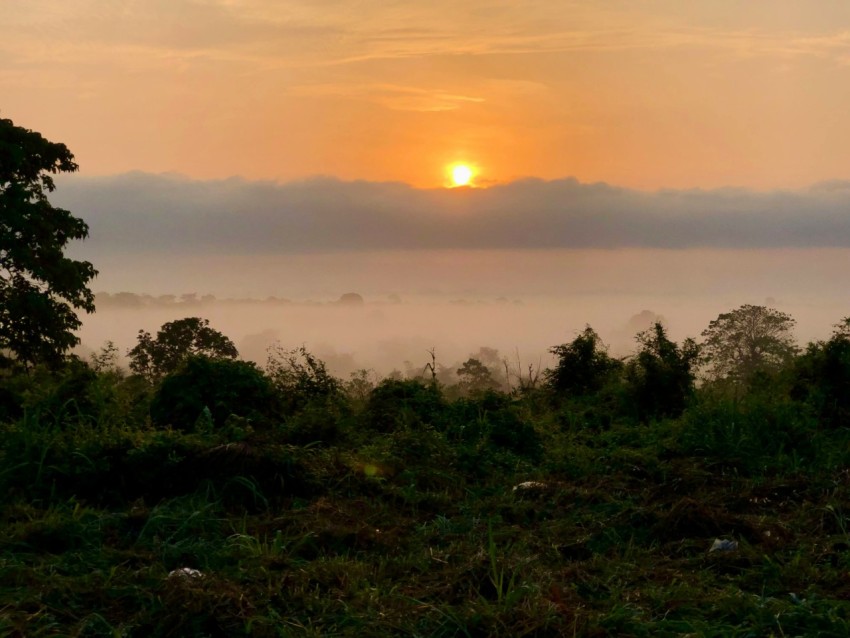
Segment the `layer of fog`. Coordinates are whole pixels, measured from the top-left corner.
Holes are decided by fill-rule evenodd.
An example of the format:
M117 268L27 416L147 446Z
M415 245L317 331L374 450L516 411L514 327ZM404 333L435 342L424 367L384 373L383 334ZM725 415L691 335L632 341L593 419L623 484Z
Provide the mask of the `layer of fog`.
M587 323L594 327L617 355L626 355L634 348L634 334L660 316L675 340L697 336L717 315L746 303L769 305L797 318L796 334L800 343L829 336L833 324L850 314L850 279L845 277L850 251L841 249L747 251L697 250L427 251L285 256L132 257L101 261L94 289L114 293L129 291L154 295L195 293L197 297L128 306L102 297L96 314L85 317L80 335L87 350L96 349L110 339L124 352L132 346L140 328L154 333L164 322L187 316L201 316L233 340L245 358L265 363L267 346L277 341L286 348L304 346L327 361L333 372L344 377L355 369L370 368L383 375L393 370L421 370L430 358L426 350L436 348L438 364L455 366L483 347L495 348L512 362L547 367L549 347L571 340ZM353 292L365 298L359 307L334 303L342 294ZM217 301L199 299L213 294Z

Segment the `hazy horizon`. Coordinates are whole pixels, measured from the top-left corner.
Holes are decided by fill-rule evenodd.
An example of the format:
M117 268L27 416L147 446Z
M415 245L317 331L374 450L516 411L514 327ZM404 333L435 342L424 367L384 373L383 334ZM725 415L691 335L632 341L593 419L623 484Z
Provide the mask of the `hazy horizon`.
M567 341L590 323L618 355L629 353L635 337L624 328L632 316L647 310L664 318L673 338L697 337L715 316L746 303L774 306L795 316L799 343L828 337L834 324L845 316L850 284L844 273L850 260L850 224L843 223L850 206L850 184L835 182L790 192L731 189L643 192L605 184L584 184L576 180L527 180L483 189L419 189L399 183L344 182L327 178L286 183L232 179L222 181L133 173L105 178L64 178L54 201L83 215L90 227L90 238L73 246L72 255L92 261L100 270L93 291L165 295L193 294L247 300L274 297L297 302L287 307L241 304L188 307L185 311L211 319L237 343L254 340L244 356L263 363L266 346L278 339L286 347L310 346L329 360L335 372L364 367L386 373L436 346L445 366L458 363L482 346L498 348L503 354L546 363L548 348ZM93 349L108 338L128 350L140 328L153 332L163 323L187 315L179 307L125 311L102 307L95 316L83 318L83 344ZM350 291L364 296L365 308L336 308L332 303Z
M122 356L134 345L139 329L153 333L166 322L189 316L201 316L234 341L242 358L265 364L268 347L277 344L289 350L303 346L327 362L331 372L344 378L357 369L372 369L381 377L395 369L420 371L429 359L428 349L435 348L440 366L455 367L484 347L495 349L514 366L518 356L524 367L546 368L551 365L550 347L571 341L588 323L599 333L612 355L625 357L635 351L635 335L659 318L673 339L697 338L713 318L746 302L774 307L793 316L798 321L794 332L801 347L810 341L827 338L838 321L847 314L845 305L834 299L785 300L772 298L693 296L593 295L512 299L508 298L416 296L366 297L362 306L339 305L335 299L287 302L230 301L221 299L209 302L138 307L102 304L96 314L87 316L79 333L83 342L78 350L84 357L103 346L107 339L116 343Z

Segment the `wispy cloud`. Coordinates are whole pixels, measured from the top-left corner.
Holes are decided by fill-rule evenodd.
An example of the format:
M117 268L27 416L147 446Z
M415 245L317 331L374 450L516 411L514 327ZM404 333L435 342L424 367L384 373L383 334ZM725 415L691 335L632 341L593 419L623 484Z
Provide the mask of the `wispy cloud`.
M456 109L466 103L477 103L484 102L486 98L457 94L447 90L435 89L426 89L415 87L386 84L368 83L360 84L350 83L330 83L297 85L288 89L289 94L297 96L340 97L368 100L394 110L423 111L443 111Z
M377 60L436 56L628 51L632 50L709 49L734 55L827 58L844 63L850 56L850 32L846 29L824 29L819 32L756 28L708 28L650 18L636 21L632 13L598 9L591 3L525 3L520 7L501 6L489 9L484 3L471 2L459 7L456 2L416 3L388 2L356 4L341 2L202 2L190 0L128 4L91 0L71 10L57 2L27 2L7 12L0 30L0 50L27 60L63 64L131 61L203 63L229 61L266 69L344 65Z

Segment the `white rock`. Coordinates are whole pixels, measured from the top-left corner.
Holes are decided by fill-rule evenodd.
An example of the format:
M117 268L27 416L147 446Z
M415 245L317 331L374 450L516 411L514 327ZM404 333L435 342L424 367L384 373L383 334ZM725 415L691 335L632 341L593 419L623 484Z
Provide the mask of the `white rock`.
M512 489L512 491L523 490L540 489L544 489L549 486L546 483L537 481L527 481L516 485Z
M738 545L737 541L729 540L715 539L709 551L709 552L722 551L732 551L737 549Z
M168 578L203 578L203 573L196 569L185 567L175 569L168 573Z

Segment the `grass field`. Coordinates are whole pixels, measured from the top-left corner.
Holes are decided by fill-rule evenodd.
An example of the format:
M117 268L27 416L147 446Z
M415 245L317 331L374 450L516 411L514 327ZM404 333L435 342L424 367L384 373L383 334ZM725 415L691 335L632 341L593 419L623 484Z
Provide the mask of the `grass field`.
M541 391L450 399L440 389L415 381L399 382L390 402L345 396L309 406L264 427L232 415L221 428L200 420L185 429L154 427L148 418L135 420L131 379L103 371L78 388L71 377L28 377L17 386L28 407L18 418L7 418L0 434L2 515L0 562L0 636L850 636L850 437L845 429L820 429L802 404L761 396L739 401L697 395L681 417L640 422L616 418L600 425L590 404L553 405ZM732 549L709 551L716 539L732 541Z

